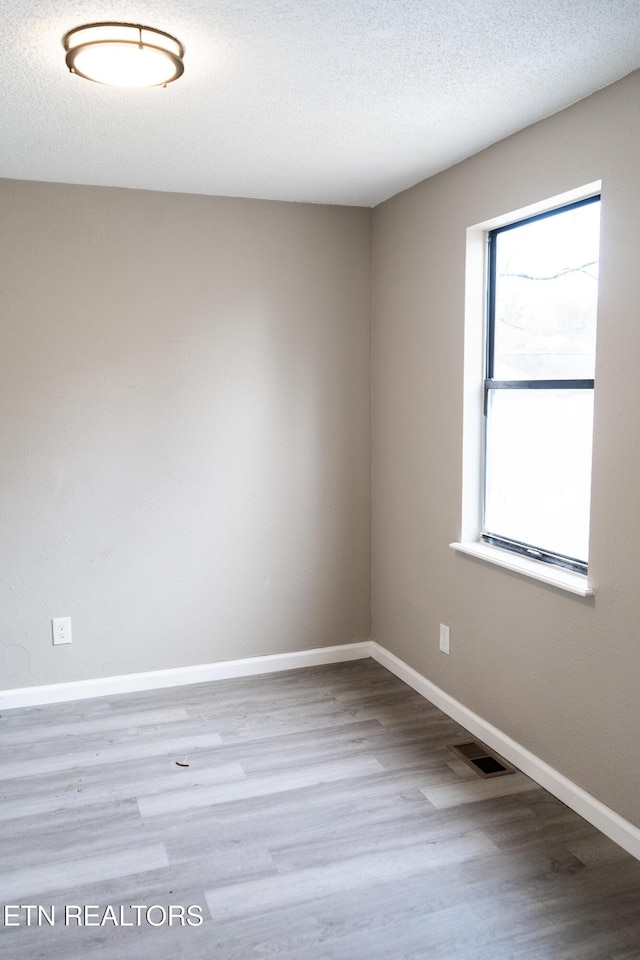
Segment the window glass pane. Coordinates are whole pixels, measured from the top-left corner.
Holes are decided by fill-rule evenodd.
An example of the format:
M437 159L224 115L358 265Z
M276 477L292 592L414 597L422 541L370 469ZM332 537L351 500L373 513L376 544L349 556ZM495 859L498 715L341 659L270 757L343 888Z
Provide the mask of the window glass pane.
M588 549L593 403L593 390L490 390L486 442L485 533L502 536L583 561L587 561Z
M496 249L494 363L493 378L503 380L528 379L594 379L598 271L600 202L596 201L494 234Z

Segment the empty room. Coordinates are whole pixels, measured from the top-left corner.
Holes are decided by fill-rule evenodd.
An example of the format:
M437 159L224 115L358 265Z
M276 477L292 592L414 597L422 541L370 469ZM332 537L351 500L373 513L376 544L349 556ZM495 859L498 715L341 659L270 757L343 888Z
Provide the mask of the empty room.
M7 960L270 960L640 960L640 510L640 6L633 0L485 0L209 0L58 3L3 0L0 107L0 957Z

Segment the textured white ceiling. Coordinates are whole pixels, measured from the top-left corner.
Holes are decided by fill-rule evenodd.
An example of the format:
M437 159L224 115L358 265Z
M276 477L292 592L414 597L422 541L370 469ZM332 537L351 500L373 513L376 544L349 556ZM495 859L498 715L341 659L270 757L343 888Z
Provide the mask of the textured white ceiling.
M57 0L1 0L0 16L3 50L0 68L0 177L214 194L369 206L622 77L640 66L640 0L179 0ZM82 23L112 19L147 24L177 35L186 48L184 77L167 88L125 91L90 83L67 73L61 40L66 31Z

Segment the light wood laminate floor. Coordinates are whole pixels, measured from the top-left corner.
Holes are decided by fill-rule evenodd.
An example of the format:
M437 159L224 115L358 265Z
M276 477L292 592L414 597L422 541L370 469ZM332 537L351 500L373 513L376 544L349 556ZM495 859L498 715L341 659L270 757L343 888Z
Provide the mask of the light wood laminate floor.
M241 679L6 712L0 718L0 907L34 907L8 912L9 925L0 925L1 960L37 960L58 957L68 960L200 960L640 960L640 864L521 773L484 782L446 748L466 735L464 730L373 661L368 660ZM74 909L66 926L65 909L86 907L89 925L78 926ZM45 909L50 920L35 913L37 905Z

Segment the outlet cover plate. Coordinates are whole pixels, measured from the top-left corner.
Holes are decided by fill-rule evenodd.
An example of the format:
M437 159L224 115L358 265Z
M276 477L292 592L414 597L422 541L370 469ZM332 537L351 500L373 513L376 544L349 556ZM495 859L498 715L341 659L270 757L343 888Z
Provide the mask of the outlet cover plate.
M70 644L72 642L71 621L71 617L66 617L62 618L53 618L51 622L52 624L52 639L54 645Z

